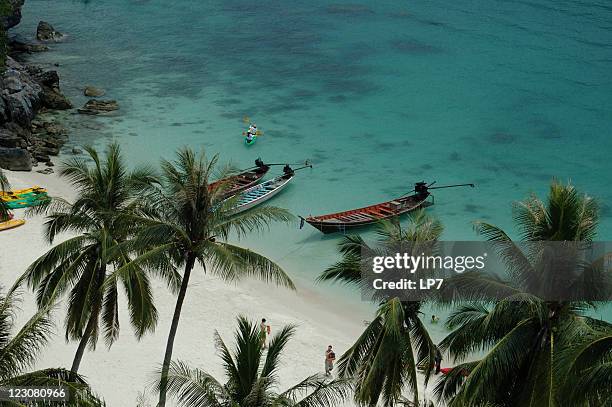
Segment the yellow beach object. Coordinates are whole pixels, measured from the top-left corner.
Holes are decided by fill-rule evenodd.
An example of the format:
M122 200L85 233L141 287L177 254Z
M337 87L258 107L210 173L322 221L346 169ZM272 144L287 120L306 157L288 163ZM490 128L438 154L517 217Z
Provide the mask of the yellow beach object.
M26 221L22 219L13 219L4 222L0 222L0 231L6 230L18 227L24 224L25 224Z
M22 194L35 193L47 192L47 189L36 185L34 186L29 188L17 190L9 191L0 191L0 197L10 197L22 195Z

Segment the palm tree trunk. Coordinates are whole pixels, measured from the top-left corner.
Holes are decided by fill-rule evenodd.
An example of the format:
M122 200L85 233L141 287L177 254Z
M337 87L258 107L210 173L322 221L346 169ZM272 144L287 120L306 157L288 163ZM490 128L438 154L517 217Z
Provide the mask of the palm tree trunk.
M75 380L87 345L98 322L99 313L100 309L99 305L102 300L102 295L101 291L106 273L106 266L97 271L96 276L96 285L95 292L97 293L97 297L92 308L87 325L77 348L77 351L73 360L70 375L70 379L74 381Z
M89 319L86 328L80 341L73 361L70 374L71 380L75 380L82 358L88 342L94 329L95 325L97 322L97 314L92 314Z
M189 254L187 259L180 289L177 300L169 334L167 342L161 375L159 401L157 407L165 407L166 402L167 384L167 377L172 356L174 341L177 331L179 320L189 281L190 275L195 263L195 257L193 254Z

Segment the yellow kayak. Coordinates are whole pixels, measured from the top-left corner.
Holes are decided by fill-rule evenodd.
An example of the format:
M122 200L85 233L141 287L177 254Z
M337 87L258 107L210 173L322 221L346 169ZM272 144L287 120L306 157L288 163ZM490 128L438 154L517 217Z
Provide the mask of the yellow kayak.
M19 195L3 195L5 196L0 195L0 200L7 202L22 201L27 200L40 199L44 198L48 196L46 191L35 191L31 192L23 193Z
M24 189L9 191L0 191L0 197L4 198L5 197L12 197L21 195L26 194L34 193L47 192L47 189L36 185L32 187Z
M6 230L18 227L24 224L25 224L26 221L22 219L13 219L4 222L0 222L0 231Z

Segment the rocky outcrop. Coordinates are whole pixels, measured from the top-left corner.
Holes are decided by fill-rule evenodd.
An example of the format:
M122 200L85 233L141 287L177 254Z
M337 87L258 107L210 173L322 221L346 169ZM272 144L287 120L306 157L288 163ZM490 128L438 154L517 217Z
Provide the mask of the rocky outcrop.
M33 77L42 87L41 100L42 106L54 110L64 110L71 109L73 106L69 99L60 91L59 82L59 76L56 71L44 71L39 68L30 67L28 69Z
M6 0L8 10L0 16L0 24L6 29L8 29L18 25L21 20L21 8L24 4L24 0Z
M94 86L89 85L84 88L84 95L90 97L100 97L105 95L105 91L102 89L94 87Z
M116 100L102 100L90 99L82 108L78 109L78 113L85 114L96 115L102 113L106 113L120 109Z
M60 79L56 71L46 71L38 67L24 65L11 57L25 53L39 52L49 50L46 45L12 37L8 45L11 56L6 58L6 66L0 70L0 168L19 171L29 171L39 163L44 163L48 167L53 167L50 157L58 155L68 138L66 129L53 120L50 114L36 116L42 111L72 109L72 103L60 92ZM3 0L9 3L11 10L5 17L0 17L0 29L9 28L18 24L21 18L21 8L24 0ZM38 24L37 37L38 41L57 41L64 36L47 23L42 21ZM53 172L53 168L38 171L45 173Z
M63 38L63 34L55 30L53 26L47 22L43 21L40 21L37 28L36 38L41 41L59 41Z
M31 121L35 116L38 110L41 106L41 100L42 88L30 75L26 68L8 56L5 70L0 77L0 124L10 122L14 122L22 126L29 126Z
M21 41L17 39L13 38L9 42L9 48L12 53L31 53L44 52L50 50L46 45Z
M30 171L32 168L32 157L30 153L26 150L19 148L10 148L0 147L0 168L2 168L14 171Z
M36 117L40 109L64 109L71 108L73 104L59 91L59 77L56 71L44 71L40 68L23 66L9 57L5 71L0 76L0 147L2 154L0 161L0 167L7 169L29 171L36 162L51 163L50 157L58 155L61 148L67 140L67 132L64 127L52 121Z

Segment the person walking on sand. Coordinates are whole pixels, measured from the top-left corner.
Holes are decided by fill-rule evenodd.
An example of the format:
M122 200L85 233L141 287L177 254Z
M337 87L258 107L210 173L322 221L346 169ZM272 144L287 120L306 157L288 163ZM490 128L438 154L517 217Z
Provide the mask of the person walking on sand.
M333 369L333 363L335 359L335 354L332 349L332 345L329 345L325 353L325 374L326 376L330 376Z
M271 333L271 329L270 325L266 323L266 319L262 318L260 325L260 331L261 339L262 349L266 347L266 342L267 338Z

